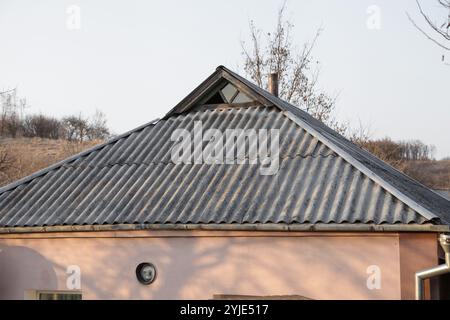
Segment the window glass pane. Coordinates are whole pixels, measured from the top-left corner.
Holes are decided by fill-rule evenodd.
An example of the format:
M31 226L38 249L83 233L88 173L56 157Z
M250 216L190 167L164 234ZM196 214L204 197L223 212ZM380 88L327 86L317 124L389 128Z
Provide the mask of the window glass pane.
M229 84L227 84L221 91L223 95L226 99L227 101L225 102L230 103L231 103L231 101L237 91L237 90L233 85Z
M225 103L225 102L222 97L219 93L220 92L216 92L209 100L204 103L207 104L218 104Z
M233 101L233 103L241 103L252 102L253 100L249 97L243 93L241 92L239 92L239 93Z

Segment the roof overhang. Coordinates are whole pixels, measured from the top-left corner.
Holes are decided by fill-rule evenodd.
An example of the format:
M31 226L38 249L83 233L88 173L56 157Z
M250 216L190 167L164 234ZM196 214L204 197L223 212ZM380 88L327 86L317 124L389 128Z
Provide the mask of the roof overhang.
M18 234L41 233L74 232L102 232L150 230L184 230L188 231L193 230L224 231L268 231L291 232L432 232L436 233L445 232L450 232L450 226L446 225L420 224L393 224L389 225L365 224L288 224L266 223L264 224L126 224L104 225L87 225L65 226L27 227L6 227L0 228L0 234Z

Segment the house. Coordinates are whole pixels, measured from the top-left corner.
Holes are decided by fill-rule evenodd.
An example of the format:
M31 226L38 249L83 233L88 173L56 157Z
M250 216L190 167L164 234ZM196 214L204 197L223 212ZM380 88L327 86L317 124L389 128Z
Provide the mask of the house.
M181 299L241 298L378 299L414 299L417 290L427 298L443 298L449 296L445 275L424 281L431 276L447 272L450 202L352 143L306 113L253 84L225 67L219 66L216 71L162 118L151 122L0 189L0 299Z

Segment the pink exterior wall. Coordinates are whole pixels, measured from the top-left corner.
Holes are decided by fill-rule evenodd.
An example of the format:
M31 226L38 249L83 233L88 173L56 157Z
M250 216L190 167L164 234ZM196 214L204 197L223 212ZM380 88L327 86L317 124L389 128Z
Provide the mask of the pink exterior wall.
M69 265L78 265L81 269L81 278L83 299L210 299L216 294L267 296L272 295L300 295L315 299L401 299L399 234L358 234L247 232L181 231L129 231L120 232L48 234L15 236L5 235L0 236L0 299L23 299L26 290L66 290L66 270ZM136 280L135 269L140 262L151 262L156 265L158 274L154 283L148 286L142 285ZM379 266L381 273L381 289L368 290L366 282L368 277L367 268L372 265Z
M419 234L409 233L399 234L400 244L400 261L401 273L402 293L401 300L411 300L415 299L415 272L434 267L439 263L438 258L438 241L437 234L431 233ZM425 298L430 299L430 280L425 280Z

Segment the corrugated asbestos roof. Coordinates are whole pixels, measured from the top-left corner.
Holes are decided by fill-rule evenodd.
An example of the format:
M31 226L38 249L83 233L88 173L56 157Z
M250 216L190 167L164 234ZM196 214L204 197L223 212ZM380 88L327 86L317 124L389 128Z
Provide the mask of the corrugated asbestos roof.
M302 111L273 96L223 67L219 67L215 73L161 120L146 125L13 184L0 189L0 227L13 227L136 224L306 224L400 224L449 224L450 202L359 148ZM180 128L192 130L195 121L201 121L204 129L215 128L223 132L228 128L259 129L280 129L280 168L276 175L260 175L260 165L246 163L242 164L174 164L170 157L173 144L170 138L173 131ZM258 105L243 108L192 109L194 103L209 87L224 79L240 86L259 101Z

